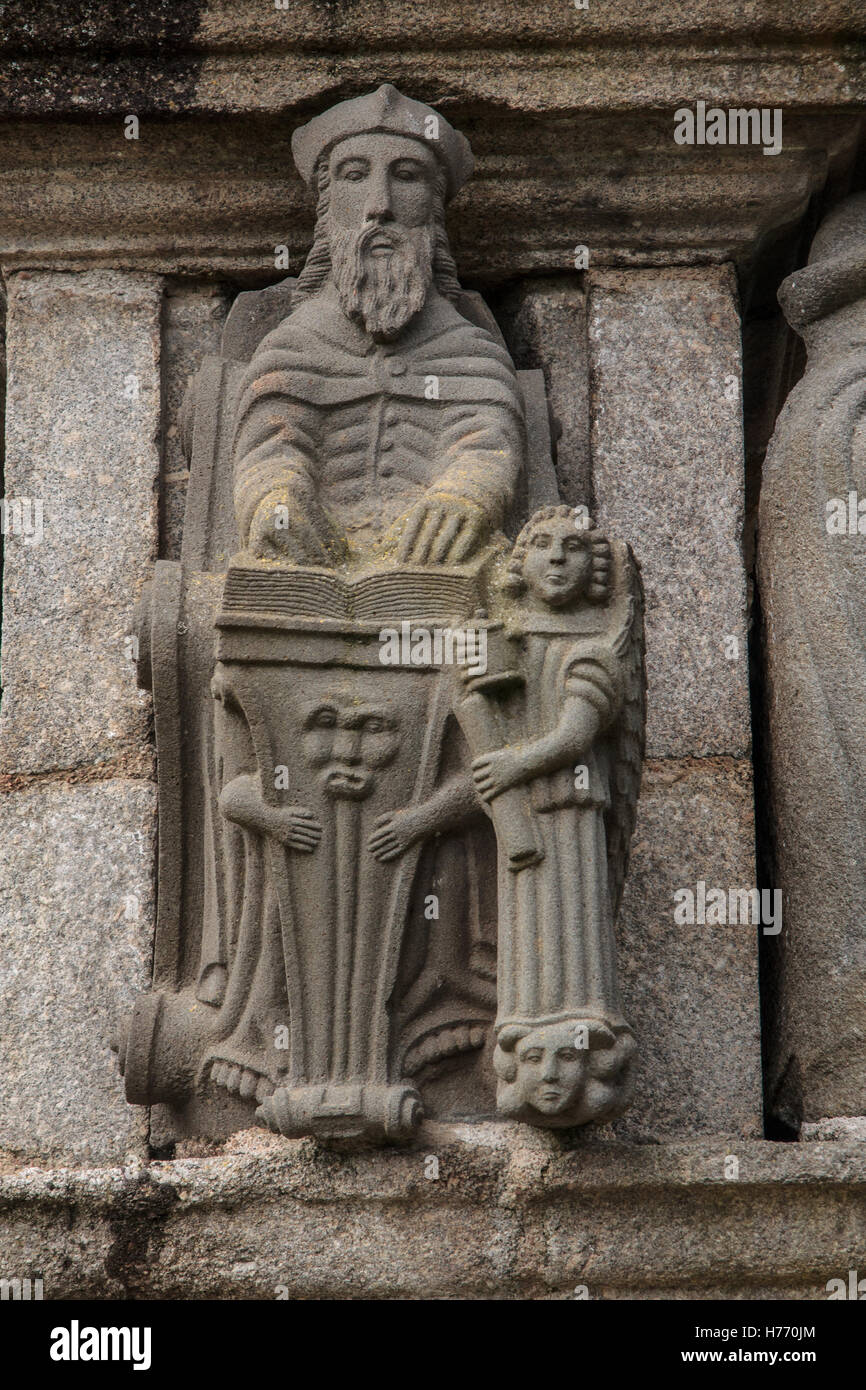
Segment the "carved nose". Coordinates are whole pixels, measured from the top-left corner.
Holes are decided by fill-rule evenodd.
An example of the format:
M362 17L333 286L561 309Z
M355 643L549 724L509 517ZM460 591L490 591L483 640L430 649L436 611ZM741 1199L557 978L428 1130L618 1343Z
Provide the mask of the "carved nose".
M334 741L333 754L335 761L347 764L355 764L360 762L360 735L346 731Z
M384 179L371 186L365 210L365 214L367 222L378 223L389 222L393 220L393 212L390 193L387 183Z

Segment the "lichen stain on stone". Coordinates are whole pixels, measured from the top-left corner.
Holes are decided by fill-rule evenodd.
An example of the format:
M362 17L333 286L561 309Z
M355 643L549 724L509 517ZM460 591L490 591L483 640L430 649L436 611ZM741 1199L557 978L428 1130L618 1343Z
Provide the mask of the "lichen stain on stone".
M4 6L2 47L8 79L0 85L0 109L21 114L79 112L85 105L89 114L109 115L184 110L193 104L202 60L188 56L205 8L202 0L141 0L135 7L133 25L128 10L107 2L65 4L54 0L40 6L36 14L30 0L10 0ZM50 54L55 61L46 69L44 55Z

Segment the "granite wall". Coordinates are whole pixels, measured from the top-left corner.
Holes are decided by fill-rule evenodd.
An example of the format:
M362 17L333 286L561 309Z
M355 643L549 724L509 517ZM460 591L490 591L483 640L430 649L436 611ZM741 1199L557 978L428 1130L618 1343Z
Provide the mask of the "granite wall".
M753 582L755 512L765 446L798 360L774 297L782 277L801 263L819 215L863 179L866 21L855 0L798 8L682 0L658 14L637 2L544 10L505 0L471 6L226 4L138 5L132 25L93 3L71 46L53 17L8 4L0 21L0 260L8 302L5 497L41 502L40 529L4 535L0 805L0 1187L0 1268L46 1273L54 1295L269 1296L274 1283L304 1294L563 1296L594 1267L594 1296L811 1295L862 1249L864 1173L854 1125L801 1135L826 1141L807 1146L764 1139L760 964L776 925L677 920L683 891L776 889ZM518 366L542 368L556 431L559 491L634 546L647 593L648 749L631 868L618 928L625 1006L642 1048L636 1103L625 1118L597 1133L541 1138L498 1125L428 1126L408 1155L327 1156L306 1142L237 1137L222 1153L152 1151L145 1112L126 1106L111 1047L118 1020L150 976L156 892L156 779L150 697L135 686L132 608L156 558L178 558L188 477L176 420L186 378L215 346L233 296L296 271L309 244L313 211L288 158L289 133L315 111L385 80L440 106L477 152L477 176L452 209L453 248L466 284L486 294ZM673 111L707 97L722 106L758 105L784 112L783 151L676 145ZM641 1208L662 1242L650 1264L626 1238ZM127 1261L106 1257L108 1207L132 1238ZM449 1168L449 1200L422 1176L431 1152ZM831 1192L851 1211L846 1240L834 1237ZM285 1220L294 1234L290 1256L274 1234ZM192 1228L215 1258L188 1254ZM327 1169L328 1205L312 1215ZM248 1243L247 1264L225 1252Z

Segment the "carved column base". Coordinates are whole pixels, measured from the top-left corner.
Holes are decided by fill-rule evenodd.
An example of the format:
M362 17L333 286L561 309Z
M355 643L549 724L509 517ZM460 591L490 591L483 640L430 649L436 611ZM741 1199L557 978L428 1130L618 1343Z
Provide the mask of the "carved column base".
M213 1011L199 1004L190 992L179 994L155 991L138 996L130 1021L116 1044L119 1069L125 1081L126 1098L131 1104L182 1103L195 1093L197 1074L206 1037L213 1024Z
M261 1125L289 1137L313 1136L324 1139L355 1140L404 1140L410 1137L421 1123L423 1112L419 1093L411 1086L353 1083L315 1085L278 1089L257 1109L256 1118Z

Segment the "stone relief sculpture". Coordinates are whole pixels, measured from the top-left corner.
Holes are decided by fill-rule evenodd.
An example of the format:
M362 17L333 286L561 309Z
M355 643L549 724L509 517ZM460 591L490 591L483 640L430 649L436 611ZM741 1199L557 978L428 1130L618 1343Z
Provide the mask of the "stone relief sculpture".
M814 238L808 264L784 280L778 296L789 321L806 342L807 368L781 411L765 465L761 494L759 571L766 635L772 791L777 830L775 849L785 900L786 926L780 938L778 993L785 1005L776 1009L770 1095L773 1111L796 1131L803 1120L863 1115L865 967L861 907L866 895L866 721L864 714L866 578L864 573L866 464L863 418L866 394L866 196L856 194L831 211Z
M628 1103L635 1043L622 1014L617 985L614 919L622 889L640 779L644 718L642 599L636 570L625 547L612 545L595 530L575 533L572 509L558 506L536 512L518 536L509 568L510 588L518 595L516 615L524 649L518 701L506 700L498 709L503 747L478 756L474 765L479 794L492 806L509 787L526 787L541 846L540 859L514 874L500 855L498 1009L494 1063L499 1079L499 1113L543 1125L579 1124L619 1114Z
M574 509L562 506L539 509L519 534L508 565L504 594L518 599L509 617L513 650L506 670L469 673L454 708L472 754L475 796L491 810L499 845L499 960L495 1063L500 1113L547 1126L574 1125L613 1116L627 1106L635 1044L619 1007L613 922L623 883L641 768L644 701L641 603L638 576L625 548L612 546L596 529L576 531ZM473 806L473 779L466 773L425 803L387 816L370 843L384 862Z
M221 357L208 359L189 389L182 422L191 471L181 564L160 563L139 607L140 679L153 690L160 785L159 898L153 991L142 997L118 1047L130 1102L162 1105L159 1133L220 1135L257 1121L281 1133L344 1141L408 1139L425 1112L473 1117L495 1112L548 1127L605 1120L628 1104L635 1048L617 993L614 918L626 869L644 746L642 590L633 557L558 501L541 372L517 373L484 300L461 289L444 227L444 206L472 173L469 143L437 113L386 86L316 117L293 136L296 165L318 200L314 243L299 279L239 297L226 323ZM397 632L406 660L387 660L384 643Z

